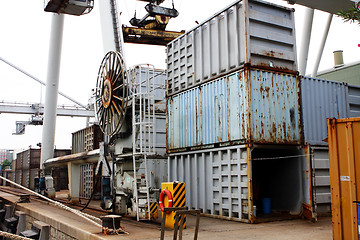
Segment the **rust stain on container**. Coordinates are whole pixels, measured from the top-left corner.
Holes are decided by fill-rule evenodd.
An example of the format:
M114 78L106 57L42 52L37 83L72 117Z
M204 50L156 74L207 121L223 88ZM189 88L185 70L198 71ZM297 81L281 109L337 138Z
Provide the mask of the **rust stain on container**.
M212 144L230 145L234 142L241 143L294 144L301 144L302 134L300 111L298 76L294 75L249 68L245 68L239 71L201 85L173 96L169 98L177 101L168 101L168 111L174 111L170 115L169 123L188 117L194 118L189 121L194 124L184 129L168 124L174 128L167 130L171 143L167 144L174 148L169 150L184 148L208 146ZM192 108L186 107L190 103L183 103L184 95L194 98L194 93L197 100L196 107ZM190 144L181 140L185 136L195 136L198 141L194 141Z

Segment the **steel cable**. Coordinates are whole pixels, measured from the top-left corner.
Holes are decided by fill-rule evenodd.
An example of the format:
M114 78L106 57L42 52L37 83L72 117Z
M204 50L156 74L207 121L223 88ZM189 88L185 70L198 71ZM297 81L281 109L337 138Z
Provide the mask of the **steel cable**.
M2 231L0 231L0 236L3 237L10 239L17 240L32 240L32 239L25 237L20 236L6 232Z
M56 206L64 209L65 210L69 211L82 218L88 221L98 227L103 228L102 225L94 221L98 221L101 222L101 219L82 212L78 210L74 209L71 208L63 204L44 196L29 189L8 179L1 176L0 175L0 179L1 179L8 182L33 194L39 197L48 201Z

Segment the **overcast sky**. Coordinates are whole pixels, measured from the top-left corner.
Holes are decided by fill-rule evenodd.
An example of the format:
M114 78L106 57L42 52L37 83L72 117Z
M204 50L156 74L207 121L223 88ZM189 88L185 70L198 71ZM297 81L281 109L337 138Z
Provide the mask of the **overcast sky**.
M0 56L46 82L47 63L51 20L51 13L43 12L43 1L19 0L15 1L7 0L0 0L1 4L0 13ZM95 8L90 14L79 17L66 15L63 43L60 82L59 90L84 104L87 104L91 89L95 87L98 69L104 54L102 47L101 30L98 7L95 0ZM320 71L334 67L332 52L336 50L344 50L344 58L345 64L360 60L360 27L356 24L343 23L342 19L335 17L333 22L320 67ZM0 94L0 101L23 102L39 103L44 100L45 88L31 79L13 69L0 61L0 77L1 81ZM223 0L219 1L209 0L174 0L175 6L180 13L179 17L170 21L167 29L176 31L192 29L195 25L195 21L201 22L216 12L231 4L233 0ZM42 126L26 126L26 134L18 136L11 135L15 128L15 121L25 121L29 119L30 115L0 114L0 149L4 148L13 149L26 148L31 145L35 147L41 141ZM153 64L158 68L165 68L165 47L125 44L127 67L143 63ZM85 127L85 119L81 118L58 117L55 144L57 148L71 148L71 133ZM308 67L306 72L310 73L315 59L320 38L321 38L325 21L326 13L316 11L315 15ZM137 16L142 17L145 12L142 2L131 0L118 0L122 23L129 25L128 21L134 14L135 9L137 9ZM302 24L304 7L296 5L296 31L299 51L299 41L302 35ZM74 105L59 95L58 104ZM272 0L271 2L294 8L281 0ZM167 4L172 2L167 0Z

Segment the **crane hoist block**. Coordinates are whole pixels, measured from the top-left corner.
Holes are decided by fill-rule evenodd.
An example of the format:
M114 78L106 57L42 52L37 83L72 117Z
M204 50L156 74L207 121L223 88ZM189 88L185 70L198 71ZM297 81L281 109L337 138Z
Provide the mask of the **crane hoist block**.
M185 190L185 183L181 182L163 182L161 185L161 191L165 190L166 188L171 193L172 199L172 207L185 207L186 205ZM171 212L167 213L163 212L166 214L165 227L169 228L174 229L176 212ZM165 194L163 201L164 207L169 207L169 200L167 195ZM186 226L186 216L185 219L184 223L182 227L185 228ZM179 223L180 225L180 220Z

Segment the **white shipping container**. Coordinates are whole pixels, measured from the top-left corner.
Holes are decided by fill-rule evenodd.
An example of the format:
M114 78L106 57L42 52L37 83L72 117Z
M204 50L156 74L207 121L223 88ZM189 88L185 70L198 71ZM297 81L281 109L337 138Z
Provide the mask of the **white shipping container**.
M171 42L167 45L167 63L168 77L167 94L171 95L189 88L203 82L220 76L248 64L255 67L270 68L278 71L295 73L297 69L296 44L295 34L294 17L293 9L291 9L257 0L245 0L236 2Z

